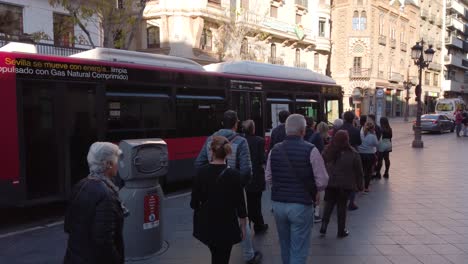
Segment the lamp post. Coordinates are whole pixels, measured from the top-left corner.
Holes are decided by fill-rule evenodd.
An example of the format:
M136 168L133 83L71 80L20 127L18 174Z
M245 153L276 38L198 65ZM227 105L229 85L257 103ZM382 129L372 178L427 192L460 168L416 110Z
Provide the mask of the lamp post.
M423 142L421 136L421 116L422 112L421 105L422 80L422 72L424 68L428 67L432 60L435 52L432 48L432 45L429 45L428 49L423 51L425 42L421 38L421 41L416 43L412 48L411 56L419 70L419 83L416 87L415 91L417 104L417 111L416 124L414 130L414 139L412 143L412 148L423 148Z
M410 100L409 92L412 86L413 86L412 82L408 80L403 82L404 87L406 90L406 95L405 99L406 101L404 121L406 122L408 121L409 111L409 98Z

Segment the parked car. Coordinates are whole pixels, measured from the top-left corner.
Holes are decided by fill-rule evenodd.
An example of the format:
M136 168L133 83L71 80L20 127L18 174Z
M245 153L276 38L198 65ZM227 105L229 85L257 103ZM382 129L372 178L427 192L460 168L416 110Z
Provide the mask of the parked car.
M453 132L455 128L455 122L449 118L445 115L439 114L426 114L421 116L421 130L423 131L436 132L443 133L444 131L448 131ZM413 124L413 130L415 126L415 120Z

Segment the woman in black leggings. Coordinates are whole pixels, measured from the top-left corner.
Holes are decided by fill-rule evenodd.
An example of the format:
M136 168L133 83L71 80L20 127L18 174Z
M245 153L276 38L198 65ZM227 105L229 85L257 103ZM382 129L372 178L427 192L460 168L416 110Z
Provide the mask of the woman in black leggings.
M392 150L392 128L390 127L388 119L385 117L381 117L380 121L382 134L382 138L379 144L378 151L378 161L376 169L377 175L376 173L376 178L379 179L382 177L380 172L383 164L383 160L385 160L385 171L383 177L387 179L389 178L389 174L390 162L389 155Z

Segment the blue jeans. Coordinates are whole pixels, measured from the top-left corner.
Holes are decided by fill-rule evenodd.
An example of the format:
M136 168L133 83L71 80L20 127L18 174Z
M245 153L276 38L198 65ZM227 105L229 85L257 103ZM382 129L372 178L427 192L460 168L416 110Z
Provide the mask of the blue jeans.
M248 223L246 229L246 237L241 243L243 255L243 257L246 262L250 260L254 257L255 253L255 251L253 247L252 234L250 223Z
M285 203L272 201L272 205L275 219L281 247L281 253L283 264L304 264L306 263L310 245L310 235L313 224L314 207L312 205L308 205L293 203Z

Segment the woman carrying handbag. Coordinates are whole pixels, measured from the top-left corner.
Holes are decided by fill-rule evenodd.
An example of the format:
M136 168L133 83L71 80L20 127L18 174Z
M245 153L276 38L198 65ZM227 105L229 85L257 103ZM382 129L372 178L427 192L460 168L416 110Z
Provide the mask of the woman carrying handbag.
M231 252L232 246L242 241L245 236L245 232L247 221L247 213L243 189L241 185L239 172L226 166L226 157L232 152L230 144L227 138L219 136L214 136L210 148L213 159L209 164L199 169L193 181L192 197L190 204L192 209L194 209L193 236L210 248L212 259L212 264L228 264Z
M389 156L392 149L392 128L390 127L388 119L385 117L381 117L380 121L382 134L382 138L379 143L378 150L378 162L376 168L376 173L377 171L376 178L381 180L381 174L380 172L383 164L383 160L385 160L385 171L383 177L387 179L389 178L390 159Z

